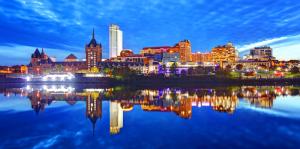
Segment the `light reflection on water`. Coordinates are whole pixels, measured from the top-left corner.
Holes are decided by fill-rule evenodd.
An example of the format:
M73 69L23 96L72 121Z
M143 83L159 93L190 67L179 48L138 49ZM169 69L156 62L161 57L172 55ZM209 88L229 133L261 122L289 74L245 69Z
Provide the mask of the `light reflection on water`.
M27 86L23 88L9 88L1 89L0 104L0 131L5 132L10 130L8 136L1 134L0 138L3 142L0 147L18 147L19 142L24 147L37 148L61 146L66 147L86 147L98 146L120 148L135 148L146 147L153 148L169 147L177 148L188 147L193 148L204 147L213 148L224 145L230 145L241 148L246 147L276 147L280 146L288 148L300 145L300 108L299 87L267 87L254 87L250 86L221 88L202 88L182 89L176 88L154 89L143 89L139 90L121 87L107 88L75 88L69 85L44 85L40 86ZM244 135L239 142L232 141L239 135ZM274 134L269 139L263 138L272 132L272 128ZM288 139L290 143L282 142L281 138ZM206 140L204 142L195 141L196 138ZM67 143L63 141L73 138L72 142ZM163 138L175 139L162 142ZM27 132L21 136L17 136L21 132ZM206 146L210 144L219 144L214 146ZM112 142L115 138L119 142ZM21 124L16 126L16 121ZM187 139L179 139L183 136ZM128 146L128 142L134 142ZM27 125L23 126L25 120ZM270 145L274 141L278 142ZM127 140L131 138L136 140Z

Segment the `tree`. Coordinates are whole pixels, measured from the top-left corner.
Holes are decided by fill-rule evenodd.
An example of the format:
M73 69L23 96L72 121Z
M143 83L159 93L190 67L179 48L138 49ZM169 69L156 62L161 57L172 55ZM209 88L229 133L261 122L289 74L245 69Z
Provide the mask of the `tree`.
M205 68L201 66L198 66L198 68L197 66L195 70L196 74L204 74L205 72Z
M56 67L55 68L56 72L62 72L64 70L63 65L59 64L54 66Z
M188 75L193 75L194 70L191 66L189 69L188 67L188 73L187 71Z
M104 73L107 75L111 76L112 74L112 70L109 68L104 68Z
M162 65L162 70L164 74L166 73L167 69L165 64Z
M177 73L177 69L178 67L176 62L175 62L171 65L170 69L170 73L173 75L176 75Z
M243 69L243 65L242 64L238 64L237 66L236 64L236 68L239 72L240 71Z
M289 71L293 74L299 73L299 68L295 66Z
M267 69L267 66L263 64L262 64L258 66L262 69Z
M236 64L236 68L239 72L239 79L240 77L241 79L242 75L240 71L243 69L243 65L242 64L238 64L237 66Z
M230 71L232 69L231 65L227 65L225 68L226 71Z
M186 70L182 70L181 72L181 76L186 76L187 75L187 71Z

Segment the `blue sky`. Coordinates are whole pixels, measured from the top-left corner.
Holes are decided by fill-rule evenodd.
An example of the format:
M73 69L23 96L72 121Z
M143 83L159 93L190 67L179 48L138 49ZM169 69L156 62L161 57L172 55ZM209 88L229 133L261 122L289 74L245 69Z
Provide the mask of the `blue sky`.
M124 37L124 48L132 49L137 53L142 48L146 46L154 46L173 45L177 42L184 39L189 39L192 43L192 51L210 51L213 46L224 44L229 41L233 42L240 52L245 51L254 46L265 45L271 45L274 49L274 55L280 59L300 59L300 4L298 0L261 0L257 1L249 0L136 0L96 0L92 1L84 0L73 0L72 2L63 0L0 0L0 55L1 61L0 65L29 63L30 54L37 48L45 48L46 52L51 56L56 56L60 61L70 53L73 53L82 59L84 56L84 46L90 40L92 30L94 27L97 41L102 43L104 50L104 57L108 57L108 27L110 23L118 24L123 31Z

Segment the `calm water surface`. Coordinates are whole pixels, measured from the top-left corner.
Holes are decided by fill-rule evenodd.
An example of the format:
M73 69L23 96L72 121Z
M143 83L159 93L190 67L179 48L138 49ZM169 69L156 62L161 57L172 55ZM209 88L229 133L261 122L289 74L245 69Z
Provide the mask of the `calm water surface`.
M108 148L235 148L300 148L300 102L299 87L281 87L277 86L267 87L251 87L205 88L193 88L189 89L175 88L145 89L130 89L122 87L107 88L75 87L64 85L55 85L29 86L21 88L0 88L0 148L93 148L97 147Z

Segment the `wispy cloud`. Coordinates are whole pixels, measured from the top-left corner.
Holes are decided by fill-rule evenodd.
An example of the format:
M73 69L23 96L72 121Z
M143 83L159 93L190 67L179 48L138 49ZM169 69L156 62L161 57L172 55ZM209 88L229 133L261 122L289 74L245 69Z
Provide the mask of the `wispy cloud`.
M248 44L244 45L237 45L237 48L239 52L244 53L249 53L249 50L255 47L264 46L271 46L272 49L273 47L273 54L277 59L284 60L288 60L293 59L300 60L300 33L299 35L289 36L285 36L276 38L268 39L261 41Z
M249 50L255 47L268 45L273 44L278 42L283 41L289 38L287 37L280 37L278 38L269 39L262 41L256 42L244 45L237 45L237 48L239 52L242 52L246 50Z

